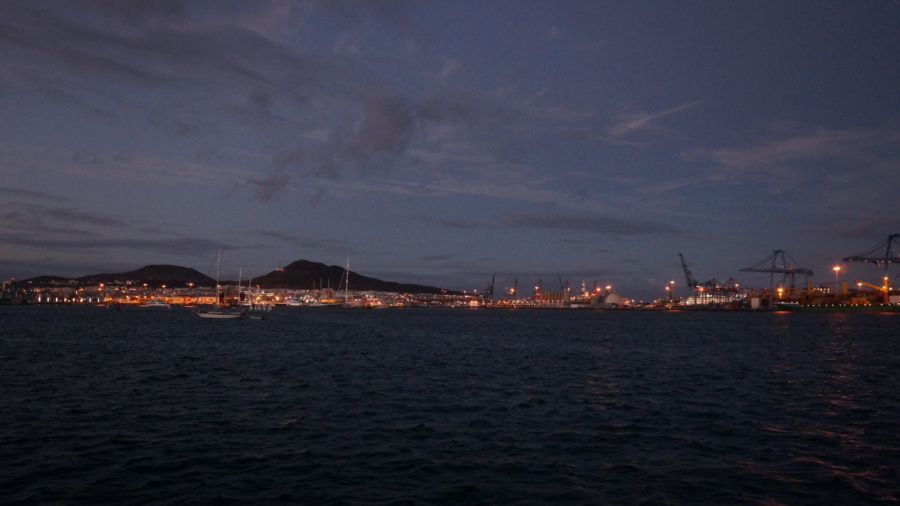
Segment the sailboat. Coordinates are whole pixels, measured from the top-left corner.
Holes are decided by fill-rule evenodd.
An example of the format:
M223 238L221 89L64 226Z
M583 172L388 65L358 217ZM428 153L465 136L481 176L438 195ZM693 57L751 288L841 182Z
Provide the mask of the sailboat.
M343 307L360 307L361 304L357 301L349 301L350 294L349 289L349 278L350 270L349 272L350 262L349 257L348 257L346 266L344 276L341 282L344 288L344 298ZM340 291L340 285L339 288Z
M220 287L219 283L221 256L221 247L217 254L216 289L215 306L210 309L202 309L197 311L198 316L202 318L215 319L240 319L244 313L244 309L239 307L235 308L220 305L219 302Z

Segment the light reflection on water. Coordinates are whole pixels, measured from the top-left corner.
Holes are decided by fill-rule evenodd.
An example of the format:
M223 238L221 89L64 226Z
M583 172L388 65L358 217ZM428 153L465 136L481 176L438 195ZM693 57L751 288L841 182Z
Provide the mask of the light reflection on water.
M289 503L720 504L807 504L897 501L900 401L898 319L895 315L620 312L284 309L265 321L209 322L179 309L163 312L130 308L117 312L75 307L1 308L0 379L5 407L0 413L0 486L10 504L61 503Z

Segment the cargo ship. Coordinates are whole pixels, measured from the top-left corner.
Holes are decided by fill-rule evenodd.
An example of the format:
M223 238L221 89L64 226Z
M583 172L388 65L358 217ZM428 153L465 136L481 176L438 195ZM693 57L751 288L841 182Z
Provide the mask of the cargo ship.
M900 304L896 303L876 304L834 304L812 305L806 305L795 302L774 302L775 309L780 311L801 312L875 312L877 313L900 312Z

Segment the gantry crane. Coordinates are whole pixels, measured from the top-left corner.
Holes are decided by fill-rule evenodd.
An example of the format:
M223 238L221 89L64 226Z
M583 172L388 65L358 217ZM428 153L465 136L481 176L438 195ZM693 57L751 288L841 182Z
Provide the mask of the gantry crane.
M886 240L879 243L865 251L855 256L843 258L844 261L851 262L868 262L873 263L877 266L884 263L886 271L891 263L900 263L900 234L892 234Z
M770 273L769 299L771 303L774 299L774 289L776 285L774 278L774 274L784 274L778 284L783 287L788 278L790 279L790 287L795 287L795 276L799 274L804 276L806 281L808 277L814 275L813 270L796 267L797 262L792 258L783 250L774 250L772 255L770 255L761 261L749 267L739 270L743 272L749 272ZM795 265L789 265L787 260L790 260Z

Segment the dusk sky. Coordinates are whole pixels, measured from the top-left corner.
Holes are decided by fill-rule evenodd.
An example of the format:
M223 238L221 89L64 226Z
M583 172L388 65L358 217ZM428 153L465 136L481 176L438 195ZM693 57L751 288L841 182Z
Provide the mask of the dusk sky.
M558 289L558 279L607 285L633 298L661 297L669 280L686 295L678 253L683 253L698 281L734 277L745 286L768 286L768 275L738 272L781 248L815 274L814 284L834 282L833 266L842 265L841 279L878 281L884 268L841 262L900 231L900 1L443 1L3 0L0 12L0 278L123 272L149 264L181 264L206 274L221 246L224 278L259 276L299 258L342 266L349 256L352 271L382 279L481 292L496 274L498 291L518 278L521 292L542 279L546 290Z

